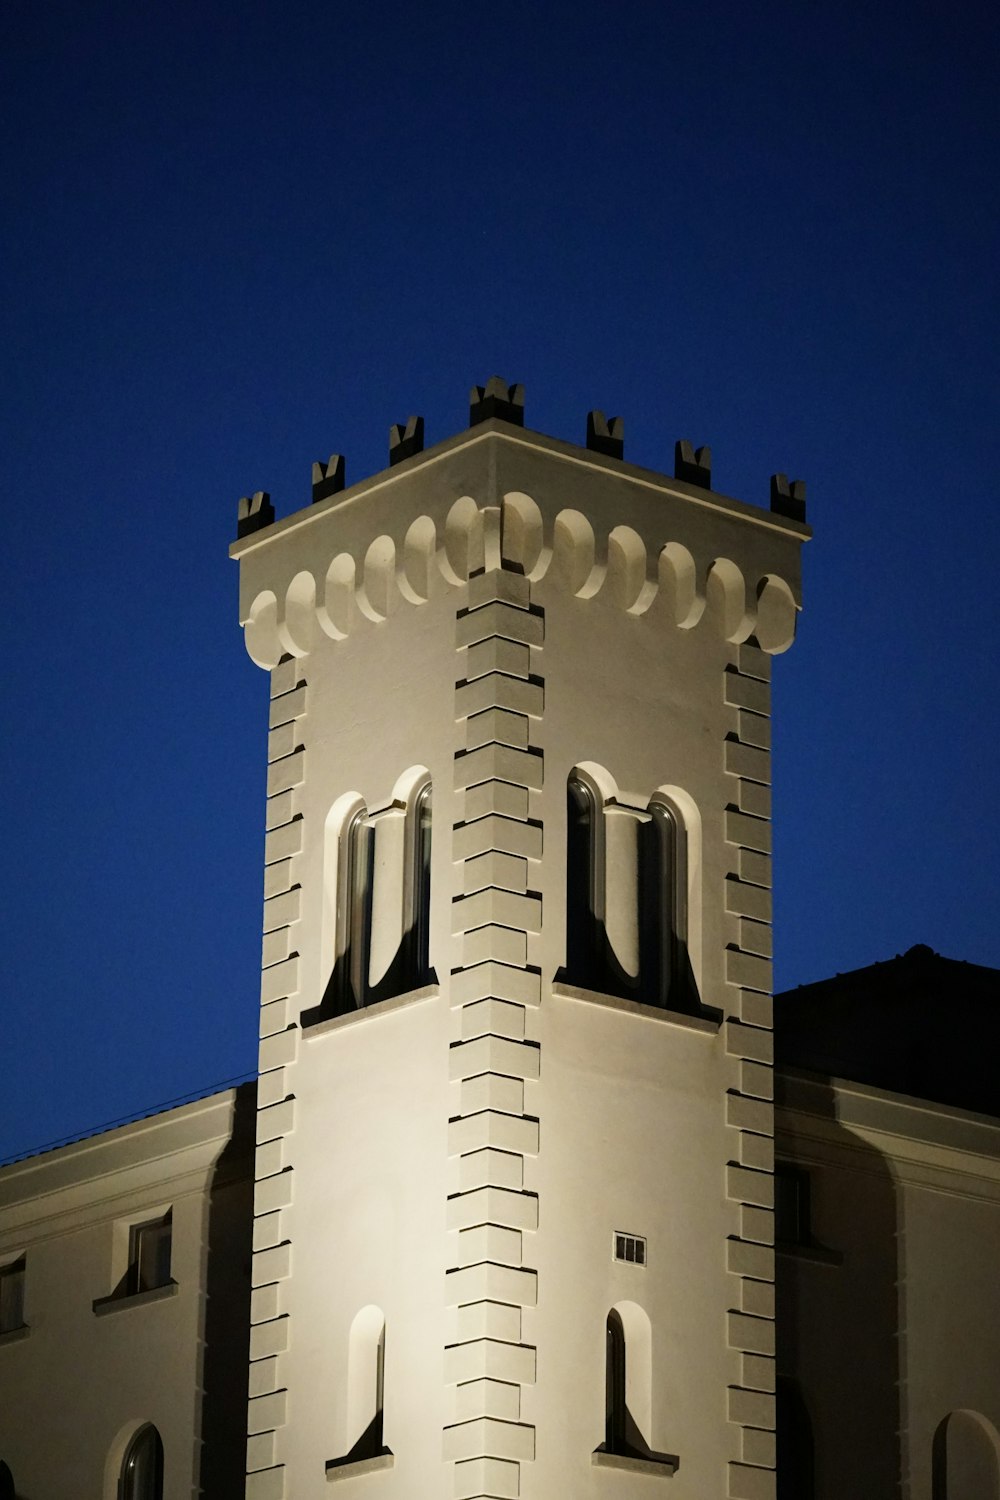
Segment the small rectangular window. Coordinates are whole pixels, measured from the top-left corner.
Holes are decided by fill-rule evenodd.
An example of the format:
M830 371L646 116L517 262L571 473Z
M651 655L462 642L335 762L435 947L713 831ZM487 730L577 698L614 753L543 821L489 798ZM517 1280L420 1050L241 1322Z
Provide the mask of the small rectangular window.
M616 1231L614 1238L614 1259L637 1265L646 1265L646 1239L640 1236Z
M24 1291L26 1264L26 1257L23 1257L0 1268L0 1334L11 1332L24 1327Z
M775 1242L780 1245L807 1245L811 1244L809 1175L804 1169L782 1162L776 1162L774 1169L774 1220Z
M129 1259L126 1283L126 1294L131 1295L165 1286L170 1282L172 1223L172 1217L169 1213L161 1218L131 1226L129 1234Z

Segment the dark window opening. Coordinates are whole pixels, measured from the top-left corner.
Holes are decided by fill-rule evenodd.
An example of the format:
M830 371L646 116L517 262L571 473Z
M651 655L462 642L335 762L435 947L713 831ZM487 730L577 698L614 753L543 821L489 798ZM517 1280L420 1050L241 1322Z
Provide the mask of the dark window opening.
M631 1453L628 1441L629 1420L626 1402L626 1346L624 1329L620 1315L613 1309L608 1315L606 1327L606 1404L605 1449L608 1453L624 1455Z
M26 1267L26 1258L22 1257L0 1269L0 1334L14 1331L24 1327L24 1294Z
M699 1013L700 1007L688 949L688 871L687 832L680 812L661 794L655 795L647 809L632 808L604 798L599 788L582 771L574 771L567 781L566 963L563 975L569 982L594 991L677 1012Z
M777 1244L804 1246L811 1244L810 1207L810 1185L808 1173L803 1169L784 1162L776 1162L774 1169L774 1222L775 1240Z
M171 1279L172 1214L168 1213L162 1218L131 1226L129 1234L129 1258L125 1284L125 1295L131 1295L167 1286Z
M615 1233L615 1259L623 1262L641 1265L646 1265L646 1241L644 1237L622 1233Z
M146 1425L133 1437L124 1457L119 1485L119 1500L163 1500L163 1446L157 1429L151 1425Z
M811 1423L808 1411L797 1382L791 1379L778 1377L776 1391L776 1500L814 1500L814 1449Z
M360 805L340 831L337 870L335 959L321 1006L303 1015L304 1024L357 1010L426 985L434 980L430 960L432 789L428 778L405 805L398 803L373 814ZM395 915L398 925L398 947L379 976L373 983L373 948L377 948L376 928L378 921L391 927ZM404 818L402 864L393 864L387 887L380 849L380 840L386 837L389 821Z

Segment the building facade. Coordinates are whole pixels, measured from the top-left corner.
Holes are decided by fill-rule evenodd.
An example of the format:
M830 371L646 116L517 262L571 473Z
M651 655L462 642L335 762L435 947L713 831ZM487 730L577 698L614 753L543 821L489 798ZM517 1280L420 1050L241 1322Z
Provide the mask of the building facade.
M262 491L240 504L240 597L248 651L271 678L263 953L252 1220L246 1155L226 1146L224 1097L205 1103L199 1186L188 1205L154 1127L127 1127L92 1148L145 1163L151 1200L100 1211L113 1318L89 1305L78 1349L85 1364L104 1324L142 1320L132 1359L189 1298L190 1321L169 1326L177 1379L142 1404L125 1360L106 1379L129 1388L130 1415L94 1422L87 1493L137 1500L246 1494L249 1500L310 1500L334 1485L375 1500L543 1500L646 1496L660 1486L678 1500L960 1498L947 1472L996 1475L996 1348L980 1339L964 1357L980 1374L963 1387L907 1374L913 1444L903 1453L896 1400L870 1430L895 1422L892 1458L836 1428L850 1414L851 1364L825 1358L826 1320L864 1307L866 1226L848 1225L855 1173L865 1182L871 1131L931 1181L930 1226L949 1218L956 1182L972 1183L984 1231L1000 1229L994 1174L997 1123L787 1072L776 1125L771 987L770 670L794 637L805 514L801 487L775 475L766 510L713 491L708 451L680 443L670 478L625 463L619 421L590 413L583 446L526 430L522 390L494 380L472 392L469 429L424 452L421 420L393 429L388 470L345 490L342 458L313 467L313 505L278 522ZM0 1378L17 1388L46 1282L34 1278L33 1202L47 1192L45 1157L0 1175L0 1203L24 1206L0 1240L0 1276L21 1277L22 1325L0 1334ZM36 1376L18 1406L0 1408L0 1452L24 1500L78 1494L80 1483L26 1438L18 1414L42 1398ZM232 1169L230 1238L205 1238L219 1162ZM913 1239L932 1314L935 1259L954 1228ZM904 1337L885 1281L879 1306L897 1357ZM921 1369L936 1345L932 1318L924 1346L907 1323L905 1345ZM245 1405L249 1438L234 1462L232 1408ZM162 1270L168 1214L181 1276ZM867 1316L842 1358L864 1357ZM72 1177L82 1146L49 1161ZM984 1259L976 1293L989 1297Z

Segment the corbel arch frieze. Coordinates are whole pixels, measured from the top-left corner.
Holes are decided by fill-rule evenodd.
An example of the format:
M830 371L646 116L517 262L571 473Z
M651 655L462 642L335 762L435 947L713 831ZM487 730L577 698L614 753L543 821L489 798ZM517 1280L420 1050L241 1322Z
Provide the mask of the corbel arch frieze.
M403 603L419 607L443 590L463 586L471 575L503 565L583 600L601 596L629 614L644 615L654 607L668 623L686 631L708 621L725 640L738 644L754 637L765 652L775 655L788 649L794 637L798 608L790 585L776 573L746 576L738 564L726 556L696 557L686 544L674 539L652 543L626 523L597 531L584 512L568 506L547 517L531 496L515 490L504 495L499 506L483 506L470 495L460 496L443 515L421 514L395 535L383 533L371 540L360 555L341 550L316 574L301 569L283 589L262 589L251 605L245 625L247 651L257 664L270 668L285 654L308 656L322 636L341 641L359 629L384 622Z

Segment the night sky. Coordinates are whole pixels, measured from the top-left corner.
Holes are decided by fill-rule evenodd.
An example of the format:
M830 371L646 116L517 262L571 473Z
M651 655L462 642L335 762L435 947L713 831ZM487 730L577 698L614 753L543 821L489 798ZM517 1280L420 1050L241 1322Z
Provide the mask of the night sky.
M496 373L527 386L527 426L581 442L588 408L624 415L628 459L670 473L675 439L712 444L717 489L765 505L772 471L805 477L814 539L805 554L805 608L795 649L775 664L776 978L780 989L890 957L920 941L951 957L1000 966L996 892L1000 820L991 764L998 732L994 625L1000 552L997 485L998 23L995 3L669 3L342 4L337 0L8 1L0 13L2 119L3 477L5 591L3 996L0 1155L26 1150L252 1071L256 1053L267 680L246 656L236 618L237 567L227 559L239 495L268 488L281 516L308 503L311 460L344 450L350 482L385 466L389 424L422 412L429 444L465 426L469 385Z

